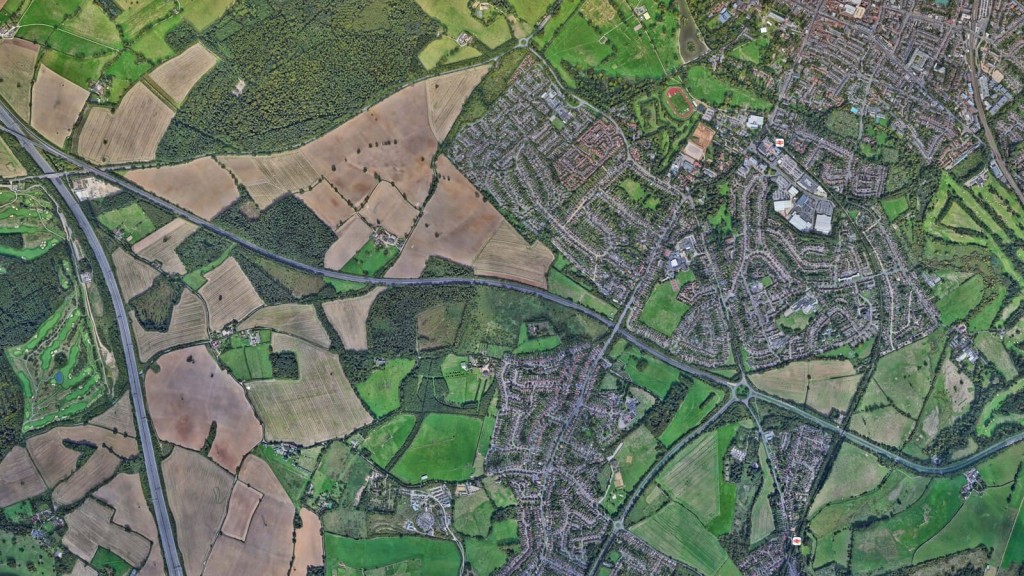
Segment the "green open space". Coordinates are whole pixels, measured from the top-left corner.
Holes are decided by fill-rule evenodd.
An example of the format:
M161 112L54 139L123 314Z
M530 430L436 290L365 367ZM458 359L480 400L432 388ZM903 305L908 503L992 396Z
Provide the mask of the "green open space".
M936 303L939 314L940 321L947 326L967 318L970 313L980 304L984 296L984 280L979 274L970 278L951 291Z
M417 4L429 15L446 27L448 35L454 38L464 32L468 33L488 47L493 49L511 39L511 33L505 20L500 17L496 17L488 24L475 17L472 13L468 4L448 2L444 0L417 0Z
M610 478L609 488L604 497L602 504L609 513L614 513L657 459L657 441L645 426L640 426L632 432L624 439L615 456L617 473Z
M413 359L396 358L386 361L384 366L374 370L365 381L357 383L355 387L359 396L367 405L376 418L390 413L400 406L400 384L413 369L416 363Z
M133 570L133 567L125 560L113 552L105 548L99 547L91 560L90 565L94 568L101 574L112 576L124 576Z
M411 484L419 484L423 476L435 481L464 481L473 475L478 442L482 426L481 419L466 415L438 413L431 413L425 416L415 437L393 468L392 473L402 481Z
M678 369L644 353L639 349L623 340L617 340L609 352L609 356L618 363L633 383L653 393L660 399L664 398L673 384L679 381L680 373Z
M680 301L677 297L679 293L673 286L671 281L657 283L644 305L639 318L641 322L647 326L668 337L672 335L690 307L687 303ZM687 284L696 279L692 271L687 270L677 273L675 280L680 290Z
M272 445L262 444L254 449L253 453L268 464L295 506L298 507L305 492L306 487L312 476L310 472L300 467L290 458L286 458L277 453Z
M152 233L156 228L147 215L137 203L132 203L126 206L102 213L98 216L99 222L112 231L120 231L127 242L133 244Z
M221 341L219 356L220 361L225 366L235 379L243 382L248 381L274 378L273 369L270 356L271 352L271 330L264 330L254 331L259 343L253 344L248 335L236 333Z
M605 316L610 318L614 316L616 308L601 298L585 288L554 267L548 271L548 290L557 295L562 296L596 311Z
M411 414L396 414L378 425L368 432L361 447L369 451L373 462L382 468L386 468L395 455L402 447L414 428L417 418Z
M670 446L687 433L698 426L703 419L715 409L722 400L724 393L699 380L694 380L689 386L685 396L678 409L667 426L658 437L659 441L666 447Z
M547 351L558 347L561 343L560 337L554 333L543 336L535 337L530 337L528 333L528 327L527 323L521 323L520 328L519 341L513 353L518 354L526 354Z
M28 261L36 259L64 240L64 231L54 212L52 205L40 188L33 187L22 191L13 191L9 189L0 189L0 255L13 257Z
M897 196L897 197L882 199L881 204L884 212L889 221L893 221L902 214L909 210L909 203L906 196Z
M629 529L660 552L696 568L700 573L721 576L738 576L740 572L718 540L707 530L690 510L675 502L669 502L650 517Z
M361 576L367 574L407 575L418 574L434 576L450 576L460 571L461 558L454 541L412 536L381 537L359 540L327 533L324 539L324 549L326 557L326 576Z
M478 490L474 493L457 497L454 502L454 525L456 530L464 535L484 537L490 533L491 525L491 516L494 511L494 507L485 490Z
M179 0L179 4L181 8L184 18L198 31L203 31L222 16L231 5L233 4L234 0Z
M755 64L760 64L762 59L763 52L767 47L770 41L768 35L761 35L756 38L743 43L735 47L729 52L729 56Z
M444 397L444 401L457 405L478 401L490 383L492 377L483 375L482 368L470 366L468 357L449 354L441 362L441 372L447 387L447 392Z
M932 383L938 365L945 338L942 330L937 330L930 335L882 357L878 361L872 380L896 408L907 414L915 415L919 414ZM878 402L869 389L860 402L860 406L866 407Z
M378 245L375 240L369 239L360 249L341 269L341 272L364 276L380 276L400 254L397 247L385 245Z
M54 555L37 540L27 533L21 534L2 529L0 529L0 551L3 551L3 576L36 576L40 574L57 574Z
M756 110L770 110L773 106L771 102L763 99L745 89L730 84L728 80L715 76L713 72L704 65L690 67L687 71L686 87L690 94L695 98L716 107L746 107Z

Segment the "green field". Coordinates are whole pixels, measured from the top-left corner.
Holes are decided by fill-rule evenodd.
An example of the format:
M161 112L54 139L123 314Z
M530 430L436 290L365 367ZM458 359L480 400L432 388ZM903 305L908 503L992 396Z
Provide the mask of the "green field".
M878 488L863 495L832 503L824 507L811 517L810 528L816 537L824 537L849 527L855 522L874 517L881 518L901 512L919 499L929 484L930 479L910 475L898 470L890 473Z
M681 63L678 38L679 19L675 2L671 0L655 0L644 5L651 15L651 19L642 19L632 13L633 5L619 0L586 0L570 17L563 14L572 7L564 7L546 27L557 26L557 33L550 41L542 36L541 44L546 46L543 54L570 86L575 86L575 81L568 68L591 68L608 76L631 78L660 78L672 73ZM556 20L567 18L564 24Z
M681 505L671 501L652 516L629 529L636 535L664 554L691 565L703 574L712 574L720 576L740 575L740 573L718 541L700 522L694 514Z
M796 311L787 316L783 315L778 317L776 320L776 325L783 329L793 331L801 331L807 328L814 314L808 314L801 311Z
M850 444L843 444L838 455L832 465L829 477L816 496L810 509L811 516L821 508L834 502L858 496L878 487L890 470L880 464L876 457Z
M184 18L198 31L203 31L223 15L226 10L233 4L234 0L179 0L179 4L182 9Z
M357 540L329 533L325 535L326 576L360 576L366 574L374 574L400 576L418 574L437 576L450 576L459 572L460 554L453 541L411 536L381 537L362 540Z
M761 35L754 39L739 45L734 48L729 52L729 56L755 64L760 64L763 56L763 52L767 47L770 41L768 35Z
M262 444L255 448L253 453L265 461L270 467L293 503L298 507L305 492L306 486L311 477L311 473L274 451L273 446Z
M90 565L102 574L106 574L112 576L124 576L133 570L132 566L126 561L106 548L99 547L91 560Z
M23 432L41 428L55 421L66 420L83 412L112 393L113 383L95 345L90 318L84 311L83 291L77 285L66 297L55 313L46 319L27 342L6 349L6 356L20 384L25 401L22 428ZM76 281L68 262L64 260L62 269L56 270L66 288Z
M684 398L672 419L659 437L659 441L666 447L669 447L691 430L697 427L703 419L717 407L723 396L722 392L699 380L695 380L690 386Z
M426 70L430 70L437 66L448 54L458 48L458 45L452 37L444 36L431 42L419 53L418 57L423 66Z
M623 441L615 456L615 461L622 480L622 486L617 486L616 480L612 480L608 491L602 504L609 513L614 513L632 490L657 459L657 441L645 426L640 426L628 435Z
M197 292L207 281L204 275L222 264L231 254L235 246L234 244L228 244L214 259L203 265L189 270L182 279L184 283ZM183 243L179 248L185 244Z
M693 66L687 70L686 87L692 97L717 107L746 107L756 110L769 110L773 107L772 103L757 96L744 89L733 86L727 80L714 76L710 69L704 66Z
M1003 342L997 335L990 332L984 332L977 335L974 342L978 349L996 368L1008 381L1013 381L1018 375L1018 371L1014 362L1004 346Z
M554 267L548 272L548 290L557 295L562 296L596 311L609 318L614 316L616 308L584 288Z
M884 212L890 222L894 221L898 217L905 212L909 210L909 203L906 196L898 196L898 197L883 199L881 203Z
M53 554L27 533L22 535L0 529L0 548L3 552L4 562L2 572L5 576L32 576L42 574L58 574Z
M474 538L467 538L464 543L466 552L467 562L473 569L474 573L480 576L490 576L507 562L508 556L494 541L493 536L486 539Z
M417 484L421 482L421 476L427 476L430 480L455 482L469 479L474 473L474 465L482 422L479 418L455 414L430 413L423 420L419 430L407 450L403 453L391 472L398 478L409 484Z
M467 357L448 354L443 360L441 366L441 372L447 386L447 391L444 397L445 402L457 405L478 401L491 382L491 377L483 376L481 369L470 366Z
M382 468L386 468L389 463L402 447L415 426L416 416L409 414L397 414L369 431L361 447L369 451L373 462Z
M888 354L879 359L872 380L894 406L905 413L915 415L919 414L932 383L944 342L944 335L940 329L927 337ZM888 403L874 398L870 390L861 401L860 406L870 406L875 403Z
M545 336L530 338L528 334L528 328L526 323L521 323L519 338L517 346L513 352L515 354L526 354L547 351L556 348L561 344L561 340L557 334L552 334Z
M769 496L774 492L774 481L764 445L760 444L758 448L759 466L762 472L762 483L755 501L751 509L750 521L751 527L749 542L752 547L769 536L776 528L774 517Z
M386 362L384 366L373 371L365 381L355 384L355 388L359 396L366 404L375 417L381 417L397 409L400 405L400 384L415 367L415 360L402 358L396 358Z
M221 363L225 366L235 379L244 382L254 380L270 379L274 377L270 356L271 352L271 330L258 330L259 344L251 345L248 337L241 334L234 334L227 339L222 341L219 357Z
M680 451L655 478L655 483L676 502L686 507L715 535L725 534L731 529L736 495L736 485L723 480L723 460L729 445L737 431L739 424L735 423L704 433Z
M478 490L472 494L456 497L454 504L454 525L456 530L464 535L485 537L490 533L491 525L491 516L494 511L494 507L485 490Z
M344 442L336 441L328 445L322 452L320 462L311 477L311 498L314 502L321 497L339 503L350 503L355 502L358 494L372 468L371 464L353 452ZM325 531L341 531L349 510L347 506L335 506L330 512L322 516Z
M621 363L623 369L632 382L656 395L659 399L663 399L672 385L679 381L680 375L679 370L657 359L647 355L634 346L627 343L623 340L618 340L609 352L611 358Z
M672 336L690 306L684 302L677 300L678 291L674 290L670 282L661 282L655 286L644 305L639 318L642 323L668 337ZM694 281L695 277L692 271L687 270L677 273L676 280L680 289L688 283Z
M961 284L938 301L936 305L940 315L940 321L947 326L965 319L981 302L984 295L984 279L980 276L976 275Z
M493 49L511 39L511 33L507 24L503 18L498 17L491 23L486 25L480 20L474 17L467 4L447 2L443 0L417 0L417 4L429 15L446 27L448 36L456 38L463 32L467 32L488 47Z
M341 272L364 276L381 276L399 255L399 249L393 246L379 245L372 239L365 243L355 255L341 268Z
M508 506L515 505L517 501L511 489L497 480L492 476L484 477L483 485L495 506L499 508L503 508Z

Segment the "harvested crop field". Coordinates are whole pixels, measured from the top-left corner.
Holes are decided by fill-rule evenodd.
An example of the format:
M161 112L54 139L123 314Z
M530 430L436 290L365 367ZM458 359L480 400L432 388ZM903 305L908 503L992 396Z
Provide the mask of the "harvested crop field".
M185 99L192 88L217 62L217 57L200 43L196 43L177 56L159 66L149 74L150 79L176 104L180 105Z
M412 227L418 215L418 210L407 202L397 188L388 182L382 181L375 188L359 213L371 226L381 226L396 236L404 237Z
M31 126L48 140L61 147L69 136L89 96L88 91L42 65L32 89L31 118Z
M151 192L207 220L211 220L220 212L239 198L239 193L230 174L211 158L205 157L179 165L130 171L126 173L126 177Z
M161 463L168 504L176 525L177 540L186 574L190 576L202 574L205 562L225 516L232 485L231 475L202 455L179 447L174 449L170 456Z
M316 185L313 189L298 196L323 222L333 230L337 228L354 214L354 210L342 196L336 192L330 183L325 180Z
M245 541L251 519L263 495L258 491L241 482L236 482L229 501L228 511L221 530L223 534L241 541Z
M324 267L334 270L339 270L354 256L370 237L371 229L360 217L351 217L335 232L338 238L327 251L324 258Z
M141 567L149 555L151 544L144 536L114 524L111 520L115 511L91 497L79 507L65 517L68 529L62 540L63 544L75 555L90 562L100 546L109 550L136 568Z
M300 150L286 152L267 156L224 156L218 158L247 190L252 198L262 211L276 200L287 193L304 190L316 184L321 175L309 162Z
M758 389L794 402L806 403L813 408L825 413L834 408L845 411L849 404L860 380L860 376L848 360L816 360L808 361L794 362L782 367L757 374L751 375L751 382Z
M296 530L295 539L293 564L289 576L306 576L308 566L324 566L324 551L321 533L322 528L320 519L315 513L305 508L299 511L302 527Z
M150 540L152 547L139 576L156 576L164 574L164 564L156 525L142 489L140 475L121 473L94 493L95 498L114 508L115 512L112 521L119 526L127 527Z
M323 304L324 312L332 326L339 335L345 348L349 350L367 350L367 344L366 321L371 307L375 299L385 288L377 287L364 295L352 298L331 301Z
M124 296L125 300L130 300L148 289L159 274L158 271L118 247L112 254L112 258L118 283Z
M467 266L471 265L476 257L504 220L496 209L484 200L476 189L446 157L440 156L436 163L439 178L435 192L426 206L424 212L398 260L385 276L394 278L419 277L429 256L439 256Z
M209 336L207 325L207 314L205 304L199 296L189 290L184 290L178 303L173 309L169 326L167 332L147 331L142 328L135 316L134 311L130 312L133 329L141 361L147 361L159 352L179 345L208 340Z
M432 78L426 80L427 103L430 125L436 139L440 142L445 139L461 111L465 101L491 67L489 64L466 69Z
M156 150L174 115L174 111L155 95L145 84L139 82L128 91L114 112L98 107L93 107L87 112L85 122L78 138L78 153L94 163L101 164L114 164L155 160Z
M474 274L504 278L547 289L547 271L554 259L554 255L549 248L539 241L535 241L531 246L507 221L502 221L498 228L472 263Z
M211 328L217 330L231 322L244 319L251 313L265 304L234 257L230 257L220 265L205 275L207 281L198 292L206 303L209 311Z
M52 493L53 503L58 506L65 506L77 502L86 496L95 488L113 476L121 462L120 458L105 448L101 447L96 449L86 462L66 480L56 486Z
M27 41L19 39L13 39L0 42L0 96L9 103L14 112L24 119L28 119L30 115L30 102L32 91L32 81L35 74L35 64L39 50L39 46Z
M311 165L331 182L340 193L354 205L359 205L370 193L379 181L374 175L393 183L413 205L420 206L428 195L432 176L430 163L437 149L437 142L428 120L426 80L408 87L396 93L316 140L300 148Z
M89 421L89 424L110 430L116 434L125 434L131 437L136 437L136 431L130 394L126 392L113 406L103 413Z
M176 251L177 247L196 230L198 226L180 217L170 222L135 244L132 248L137 255L147 260L158 264L164 272L185 275L187 271Z
M231 538L222 536L217 539L206 565L206 573L227 576L249 576L255 574L287 574L292 557L295 507L268 464L256 456L249 455L243 464L238 477L239 482L243 482L264 495L257 505L248 527L244 542Z
M15 446L0 462L0 483L4 488L0 493L0 507L4 507L38 495L44 493L47 488L28 453L23 447Z
M134 438L124 436L96 426L86 425L84 426L62 427L52 428L43 434L31 437L26 444L33 461L48 486L52 488L71 475L75 471L79 453L65 446L64 442L80 443L98 447L106 446L122 457L128 458L137 455L138 445Z
M158 359L159 372L148 371L145 378L145 390L151 418L160 439L196 450L202 449L210 431L211 423L217 422L216 434L209 451L209 458L233 473L237 469L244 456L258 444L262 436L262 428L246 398L242 386L232 378L228 372L220 368L205 346L196 346L170 352Z
M330 347L330 338L326 330L320 321L314 305L289 303L260 309L239 325L239 330L245 330L253 328L269 328L273 330L298 337L325 348Z
M295 442L306 446L333 438L340 438L373 421L363 407L347 379L337 356L289 335L275 333L272 338L272 346L275 351L294 351L299 361L299 379L254 381L250 385L250 396L257 413L264 424L266 440Z

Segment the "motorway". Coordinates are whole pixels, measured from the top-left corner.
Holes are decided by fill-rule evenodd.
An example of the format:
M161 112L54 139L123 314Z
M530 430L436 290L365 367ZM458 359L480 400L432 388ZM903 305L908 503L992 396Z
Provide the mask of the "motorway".
M159 469L154 450L153 439L145 407L131 333L123 300L111 266L91 225L74 195L67 187L45 157L39 152L34 143L20 131L20 125L5 105L0 107L0 122L21 134L16 134L20 144L49 178L74 216L99 264L115 310L117 323L124 354L138 436L142 449L146 472L161 545L168 574L172 576L181 576L182 570L179 561L171 522L167 507Z

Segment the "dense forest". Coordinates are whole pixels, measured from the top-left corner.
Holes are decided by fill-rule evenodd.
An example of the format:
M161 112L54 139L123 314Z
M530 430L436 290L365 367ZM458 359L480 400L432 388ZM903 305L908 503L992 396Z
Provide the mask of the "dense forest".
M265 152L293 147L331 129L423 71L416 54L435 36L439 25L425 14L413 0L310 0L299 3L281 0L238 0L221 20L202 33L201 38L220 58L220 63L195 86L161 144L158 157L169 160L225 151ZM176 30L175 44L185 44L188 34ZM246 85L240 97L231 93L240 79Z

